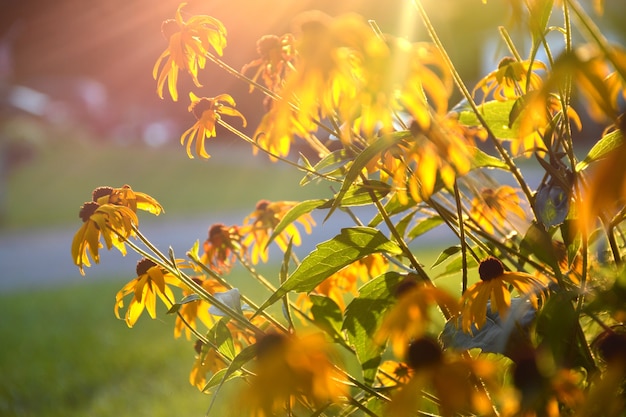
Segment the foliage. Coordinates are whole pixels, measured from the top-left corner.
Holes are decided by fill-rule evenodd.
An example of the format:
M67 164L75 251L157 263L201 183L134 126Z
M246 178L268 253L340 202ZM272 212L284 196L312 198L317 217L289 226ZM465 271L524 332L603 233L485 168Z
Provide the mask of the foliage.
M233 403L233 415L548 415L620 415L626 408L626 346L622 225L626 211L624 120L620 107L626 92L626 53L606 39L576 0L511 2L516 24L526 30L531 47L523 57L504 26L499 30L510 54L470 90L457 72L420 1L413 4L432 41L415 43L382 33L376 24L354 15L331 17L312 12L298 17L295 33L263 36L257 45L259 56L238 72L218 57L226 45L226 29L215 17L195 16L183 20L184 3L162 29L170 44L153 67L159 94L178 100L177 78L181 72L199 87L198 72L211 62L266 95L264 115L252 138L222 118L235 115L236 123L247 123L230 94L202 98L189 91L194 124L180 137L189 157L209 158L207 143L222 128L252 145L253 150L301 171L304 183L328 184L334 195L302 202L261 200L239 225L212 224L205 242L192 245L185 260L158 250L140 231L138 209L157 215L163 210L154 198L129 187L99 187L79 211L83 224L72 243L72 256L79 269L98 261L100 248L132 249L145 258L137 263L137 276L117 293L115 311L132 328L145 310L155 319L157 299L175 316L175 336L194 340L197 357L188 379L201 391L218 397L225 386L243 381L240 395L247 400ZM340 209L354 220L300 260L293 250L316 225L312 213L320 210L330 219ZM436 276L418 260L410 245L429 242L425 232L446 227L458 238L455 245L443 248L433 267L443 271ZM583 127L579 113L584 111L606 129L588 154L579 161L572 135ZM233 286L226 277L236 265L269 290L263 302ZM257 273L255 264L269 262L273 244L282 251L281 268L270 278ZM535 157L544 176L533 190L518 162ZM316 156L293 158L292 143L309 146ZM555 56L548 34L560 35L565 50ZM464 105L451 108L449 101L455 87L464 97ZM458 278L458 288L446 288L437 278L444 275ZM357 214L362 205L371 208L367 223ZM510 175L511 185L496 179L495 170ZM574 44L574 29L585 37L585 43Z

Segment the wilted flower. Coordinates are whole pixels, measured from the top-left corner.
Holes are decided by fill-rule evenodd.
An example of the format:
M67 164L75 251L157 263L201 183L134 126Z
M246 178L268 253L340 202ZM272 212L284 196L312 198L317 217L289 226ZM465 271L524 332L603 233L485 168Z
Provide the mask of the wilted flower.
M124 307L124 303L123 299L128 295L133 294L125 315L125 320L129 328L133 327L139 317L146 308L151 318L156 319L156 297L158 296L169 310L172 306L175 299L172 291L169 285L178 286L179 282L176 277L153 262L152 260L144 258L137 263L136 271L137 277L126 284L116 295L115 314L118 319L120 318L119 309Z
M504 185L495 189L487 188L481 190L479 195L472 200L470 215L485 232L491 234L494 232L494 225L499 226L504 226L506 221L511 221L509 215L518 217L520 219L525 219L525 214L524 210L520 205L520 199L516 191L512 186Z
M196 144L195 149L198 156L208 159L210 156L206 151L204 145L205 138L216 137L215 125L222 115L235 116L241 118L245 128L246 124L246 120L242 114L234 108L235 103L232 97L227 94L221 94L212 98L198 97L190 91L190 97L191 103L188 108L188 111L193 113L197 120L195 124L181 135L181 144L186 144L186 148L189 158L194 158L190 148L195 139Z
M271 235L274 229L285 215L297 204L294 202L285 201L271 202L266 200L262 200L257 203L255 210L251 214L247 216L241 229L242 236L244 236L243 243L245 247L251 248L252 262L256 264L260 258L263 262L267 262L268 256L267 246ZM290 239L296 247L301 244L301 238L300 233L294 223L290 223L275 239L275 241L282 251L286 251ZM301 224L307 233L311 233L312 227L316 224L310 214L304 214L295 221Z
M296 57L293 34L286 34L280 37L273 35L263 35L257 42L257 52L260 57L248 63L242 68L241 73L245 74L248 69L259 67L251 79L256 82L260 76L266 87L270 90L279 93L287 75L294 70L294 64ZM253 91L254 86L250 85L250 91Z
M236 257L236 252L242 251L242 245L240 244L241 236L239 232L239 228L235 226L228 227L222 224L214 224L209 228L208 237L203 244L204 252L200 259L202 263L211 267L220 273L229 271Z
M177 87L176 87L179 69L186 70L191 76L196 86L201 86L198 80L198 68L203 69L206 63L206 55L212 47L220 56L226 44L226 29L218 19L204 15L195 15L187 21L183 20L181 12L186 3L181 3L177 10L175 18L164 21L162 25L162 31L169 43L168 47L158 58L153 68L153 76L157 81L157 94L163 99L163 89L167 78L168 82L168 89L173 100L177 102L178 96ZM161 63L165 61L161 68Z
M479 88L483 95L483 101L491 92L496 100L501 101L516 99L524 95L529 91L539 89L542 84L541 77L534 72L540 70L546 71L546 66L541 61L535 60L518 61L511 57L505 57L500 62L497 69L480 80L473 90L472 95L474 95ZM530 78L527 77L530 69Z
M463 293L460 301L462 312L462 330L470 333L473 323L479 330L486 320L487 302L491 300L491 312L498 312L502 319L506 317L511 304L511 296L508 286L513 286L522 297L527 297L535 309L538 309L538 299L544 299L545 284L538 278L525 273L505 271L502 262L492 256L480 262L479 269L480 281L474 284Z
M338 401L345 392L345 388L340 381L340 376L330 359L333 350L321 334L313 334L299 337L274 333L268 333L257 342L257 358L254 369L255 376L251 377L244 407L248 407L252 416L271 416L286 406L295 405L295 401L300 401L309 406L320 406L329 402Z

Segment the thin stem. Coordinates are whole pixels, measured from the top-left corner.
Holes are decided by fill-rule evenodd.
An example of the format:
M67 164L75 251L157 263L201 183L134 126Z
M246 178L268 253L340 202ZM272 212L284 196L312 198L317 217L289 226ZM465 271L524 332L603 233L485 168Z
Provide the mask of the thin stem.
M465 229L463 220L461 199L457 180L455 180L454 185L454 193L456 202L459 232L460 234L459 238L461 246L462 256L462 294L467 290L468 281L467 258L467 243L465 239Z

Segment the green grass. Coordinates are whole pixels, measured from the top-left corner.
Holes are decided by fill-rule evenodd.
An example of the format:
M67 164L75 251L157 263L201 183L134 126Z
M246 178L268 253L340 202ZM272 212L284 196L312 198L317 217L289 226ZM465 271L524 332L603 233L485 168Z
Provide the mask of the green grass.
M206 413L211 397L202 394L188 383L188 375L194 360L193 344L183 339L175 340L173 336L173 317L161 313L157 321L143 315L133 329L127 328L125 323L116 319L113 313L114 294L124 283L109 281L93 281L41 291L16 293L0 296L0 334L3 342L0 346L0 416L70 417L87 416L145 417L202 416Z
M252 156L251 147L209 144L209 152L214 156L208 160L189 159L182 147L149 148L141 146L107 146L90 141L52 141L38 148L33 160L21 166L10 175L7 187L7 203L4 227L14 229L76 223L79 207L91 198L91 191L98 186L106 185L118 187L128 183L134 190L147 193L155 198L164 206L166 214L169 218L238 209L252 212L257 201L264 198L271 200L298 200L330 195L328 187L300 186L299 182L303 175L299 170L281 163L271 164L265 155Z

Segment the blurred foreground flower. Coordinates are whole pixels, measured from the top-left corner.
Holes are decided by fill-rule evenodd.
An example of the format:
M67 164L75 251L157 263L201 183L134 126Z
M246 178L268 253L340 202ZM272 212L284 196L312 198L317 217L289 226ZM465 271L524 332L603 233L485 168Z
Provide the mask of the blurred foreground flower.
M495 386L491 382L495 369L491 363L448 355L442 351L437 341L427 336L414 339L408 346L406 357L406 362L413 372L410 380L395 393L387 409L387 415L392 416L404 417L413 416L420 405L423 397L423 391L432 392L437 402L442 416L451 416L461 414L476 413L480 415L489 415L492 410L492 404L484 389L476 389L480 377L484 385Z
M217 136L215 127L222 114L241 118L245 128L246 124L246 120L242 114L234 108L236 104L232 97L227 94L221 94L212 98L198 97L190 91L189 95L191 102L187 110L193 113L197 120L195 124L183 133L180 138L181 144L186 144L187 155L192 159L194 158L191 149L192 144L195 139L196 145L195 149L197 155L203 158L207 159L211 156L206 152L204 145L205 139Z
M175 18L164 21L161 28L164 36L169 42L168 48L159 56L153 68L153 78L157 80L157 92L160 98L163 98L163 91L166 79L168 80L168 88L170 95L174 101L178 101L177 82L179 69L187 70L196 86L201 86L198 80L198 69L204 69L206 62L206 55L212 47L220 56L226 44L226 29L218 19L204 15L195 15L187 21L183 20L181 12L186 3L181 3L177 10ZM161 68L161 63L165 61Z
M493 256L481 261L479 268L480 280L465 291L461 298L462 330L469 333L474 324L478 330L485 324L487 312L487 301L491 302L491 312L498 312L502 319L506 319L511 303L511 295L508 287L509 285L516 289L521 297L528 299L534 308L538 310L538 300L545 298L546 285L538 278L525 273L505 271L502 262Z
M156 295L160 298L168 309L172 307L175 299L172 291L169 285L178 286L179 282L176 277L159 266L151 260L144 258L137 263L136 271L137 277L126 284L116 295L116 302L114 310L117 318L120 319L119 309L124 307L124 303L123 299L130 294L134 294L126 311L125 318L126 324L132 328L145 308L152 319L156 319Z
M330 402L337 402L345 393L345 388L341 381L341 376L331 361L332 349L321 334L312 334L299 337L275 333L268 333L257 342L257 360L254 368L255 376L251 377L249 387L243 398L242 406L248 408L251 416L265 417L274 415L285 407L290 408L298 403L318 409Z

